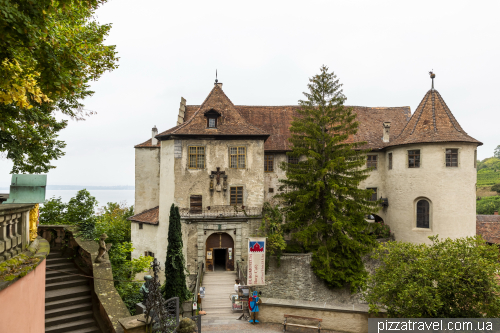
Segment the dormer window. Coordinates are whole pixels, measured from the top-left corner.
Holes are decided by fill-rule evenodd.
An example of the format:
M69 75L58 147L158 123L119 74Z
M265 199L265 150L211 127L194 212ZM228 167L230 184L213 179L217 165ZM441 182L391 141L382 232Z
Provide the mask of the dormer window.
M208 118L208 127L211 128L216 128L216 123L217 119L215 117L212 117Z
M204 114L207 119L207 128L217 128L218 123L218 119L221 115L220 113L213 109L211 109Z

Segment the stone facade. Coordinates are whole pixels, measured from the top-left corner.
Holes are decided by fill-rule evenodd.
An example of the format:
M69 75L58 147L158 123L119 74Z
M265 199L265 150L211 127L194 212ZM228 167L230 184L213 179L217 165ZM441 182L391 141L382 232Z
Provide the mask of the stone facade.
M154 254L162 264L166 256L170 206L175 203L181 211L184 252L189 271L195 273L198 262L209 263L207 241L212 234L226 234L227 245L219 245L233 261L245 259L247 252L247 237L257 235L261 220L261 207L279 192L279 180L286 176L280 165L287 160L286 152L290 150L290 123L297 112L297 106L262 107L258 106L235 106L222 91L222 84L217 83L201 105L188 105L182 98L177 126L158 134L154 127L152 138L136 146L136 216L132 217L133 258ZM430 89L412 116L409 107L352 107L360 126L358 132L346 141L367 142L363 147L376 159L376 167L360 185L361 188L377 188L377 199L384 198L385 204L372 213L391 227L396 240L419 243L429 242L428 236L437 234L441 237L455 238L474 235L476 231L475 198L476 170L475 166L476 150L481 143L466 134L452 114L437 91ZM348 292L333 294L308 269L310 256L283 256L283 267L291 266L282 273L271 267L268 287L275 297L310 299L315 301L356 302ZM231 153L237 146L243 150L244 165L235 167L231 161ZM409 151L419 150L419 167L411 167ZM231 188L241 191L235 202L231 202ZM447 158L449 149L454 151L453 166ZM201 157L191 157L193 149L201 151ZM294 292L286 279L293 281L298 287ZM272 169L265 169L264 163L271 160Z

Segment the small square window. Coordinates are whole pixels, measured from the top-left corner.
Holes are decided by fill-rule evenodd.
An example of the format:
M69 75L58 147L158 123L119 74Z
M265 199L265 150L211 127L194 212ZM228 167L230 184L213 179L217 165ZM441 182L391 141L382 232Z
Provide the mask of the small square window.
M372 201L377 201L377 188L367 188L367 190L371 190L373 191L371 196L369 200Z
M420 150L409 150L408 153L408 167L411 168L419 168L420 166Z
M274 188L269 188L268 191L270 193L274 193Z
M147 256L154 258L154 253L149 251L145 251L144 254L144 256L148 257Z
M288 164L298 164L299 162L299 157L296 157L288 156Z
M388 154L388 169L391 170L392 170L393 166L393 156L392 152Z
M208 118L208 127L211 128L216 128L216 118Z
M458 167L458 149L446 149L446 167Z
M372 168L376 170L377 168L377 155L367 155L367 166L368 168Z

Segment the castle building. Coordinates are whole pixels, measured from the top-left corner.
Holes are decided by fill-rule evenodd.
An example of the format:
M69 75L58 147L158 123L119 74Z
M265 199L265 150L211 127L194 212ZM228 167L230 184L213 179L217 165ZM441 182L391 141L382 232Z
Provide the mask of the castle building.
M204 270L234 270L236 261L246 258L248 237L256 234L260 226L262 206L278 192L279 179L286 176L279 166L281 162L296 163L294 159L287 157L286 152L291 150L289 126L299 106L235 106L223 91L221 83L216 83L202 105L186 105L186 100L182 97L177 125L160 133L153 127L151 139L135 146L135 210L138 214L132 217L132 240L135 249L132 256L151 255L164 262L166 256L170 206L174 204L180 207L185 257L188 268L193 274L199 263L204 263ZM436 89L432 88L425 95L420 104L412 115L409 107L353 107L359 126L358 133L350 140L365 141L368 150L367 167L374 168L359 186L373 190L373 200L383 198L381 209L373 213L376 221L382 220L389 225L397 240L418 243L429 242L428 235L453 238L476 235L476 148L483 144L466 134Z

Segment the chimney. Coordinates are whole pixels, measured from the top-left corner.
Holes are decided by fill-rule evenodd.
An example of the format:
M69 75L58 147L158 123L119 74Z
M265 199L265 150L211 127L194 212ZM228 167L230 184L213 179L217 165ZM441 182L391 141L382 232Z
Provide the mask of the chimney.
M389 142L390 140L390 132L391 122L384 122L383 125L384 128L383 133L383 142Z
M498 215L498 211L494 211L494 215Z
M152 129L152 146L156 146L158 142L158 141L155 136L158 134L158 131L155 125Z
M186 98L185 100L182 96L181 99L179 111L177 125L181 125L184 122L186 106Z

